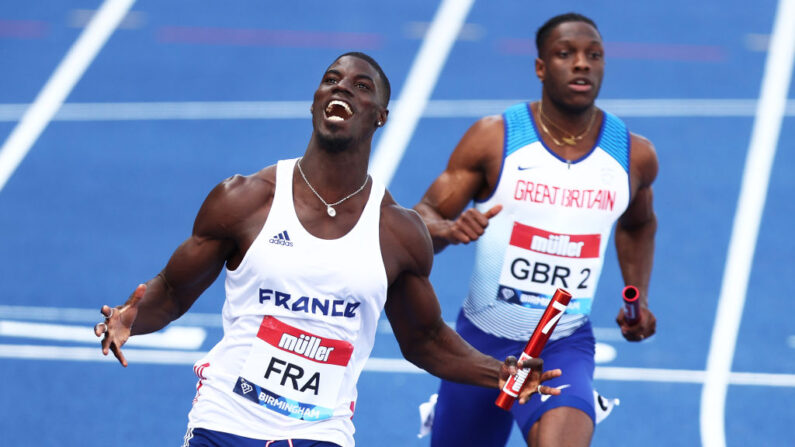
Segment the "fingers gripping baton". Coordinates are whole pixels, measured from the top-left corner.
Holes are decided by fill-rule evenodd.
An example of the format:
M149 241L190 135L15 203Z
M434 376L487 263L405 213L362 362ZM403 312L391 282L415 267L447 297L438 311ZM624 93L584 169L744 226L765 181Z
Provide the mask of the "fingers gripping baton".
M628 324L633 325L637 323L640 319L639 296L640 295L638 289L634 286L625 286L622 292L622 296L624 305L624 312L625 320Z
M572 297L570 293L562 289L557 289L550 301L544 313L538 323L530 339L520 356L519 361L539 357L546 343L564 312ZM514 400L518 397L526 379L531 369L520 369L516 375L509 377L495 403L499 407L507 411L512 407Z

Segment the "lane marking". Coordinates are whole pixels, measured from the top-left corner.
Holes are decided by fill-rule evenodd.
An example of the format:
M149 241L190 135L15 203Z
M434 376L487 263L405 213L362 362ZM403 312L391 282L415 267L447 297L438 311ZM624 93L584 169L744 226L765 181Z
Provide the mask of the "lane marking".
M157 29L155 34L158 42L172 44L254 46L285 48L326 48L372 50L381 48L385 39L382 34L374 33L352 32L309 31L249 28L207 27L183 26L162 26Z
M99 311L99 305L96 309L76 308L67 308L36 306L22 306L0 305L0 319L11 319L35 321L43 321L65 323L86 323L92 326L103 319ZM222 327L222 315L218 314L189 312L169 325L188 325L208 327Z
M98 312L88 309L0 305L0 336L94 343L99 341L90 329L102 318L97 316ZM191 326L222 327L221 314L188 313L159 333L133 337L128 343L133 346L180 349L199 349L206 339L207 333L202 327L184 327ZM603 342L607 339L614 341L623 339L618 329L610 328L594 328L594 333L599 341L595 347L595 363L600 364L612 362L617 356L617 350L612 346ZM393 331L387 319L380 319L377 328L377 335L392 335ZM71 326L59 324L45 324L22 321L2 321L8 319L42 321L57 323L82 323L86 326ZM449 320L448 325L454 328L456 323Z
M147 18L147 13L140 11L129 11L120 22L117 29L134 30L140 29L146 26ZM96 10L90 9L74 9L69 12L68 26L74 28L85 28L92 18L96 13Z
M24 338L95 344L98 344L100 339L93 333L93 326L82 326L24 322L0 320L0 336L16 338ZM191 350L200 349L206 338L206 330L197 327L173 326L158 332L132 337L126 345L134 347L144 347Z
M62 360L97 362L118 362L112 354L104 357L99 348L27 345L1 344L0 349L0 358L9 358L33 360L47 360L64 361ZM154 364L177 365L191 365L205 354L199 351L169 350L156 350L124 349L123 351L130 364Z
M594 327L592 328L595 339L599 342L624 342L625 339L621 332L620 328L616 327ZM652 343L656 338L652 338L647 341Z
M770 177L770 173L777 145L793 68L793 59L795 55L795 0L780 0L778 6L762 82L761 92L741 184L741 188L735 215L707 361L706 376L702 391L700 409L700 429L702 445L706 447L722 447L726 446L724 418L727 389L730 382L731 370L756 244Z
M0 319L10 319L34 321L43 321L63 323L86 323L92 325L102 320L99 309L51 307L43 306L26 306L0 305ZM222 327L222 317L220 313L202 313L190 311L169 325L182 325L212 327ZM614 341L625 341L619 329L612 327L594 327L593 331L596 339L601 342ZM378 320L377 333L392 334L392 327L387 319L383 318ZM455 328L455 321L446 321L445 323L452 328ZM791 336L793 344L795 348L795 336Z
M12 336L43 339L97 343L97 339L90 330L101 318L98 311L81 308L67 308L0 305L0 336ZM202 327L183 328L186 326L200 326L212 328L222 328L222 318L220 314L198 313L189 312L170 324L164 332L171 335L166 341L155 339L156 334L132 337L129 342L133 346L166 347L188 349L199 349L208 334ZM596 345L595 360L597 364L609 363L617 357L616 349L603 341L624 341L618 328L594 328L594 334L599 341ZM380 319L377 326L377 335L393 335L393 330L387 319ZM42 321L56 323L82 323L86 326L41 325L39 327L25 321ZM143 337L152 337L152 341L144 341L148 344L141 344L139 340ZM22 328L13 333L8 332L10 325ZM175 346L174 343L189 343L190 341L196 345L184 346ZM186 329L189 331L170 333L170 329ZM447 321L450 327L455 328L455 321ZM185 340L173 341L178 335ZM24 320L22 321L3 321L2 319Z
M68 361L107 362L117 362L113 356L104 357L98 348L30 345L0 344L0 358L15 359ZM638 382L686 383L701 384L706 380L705 371L693 370L615 367L604 367L596 366L595 379L600 380ZM207 353L200 351L136 349L129 348L124 351L126 357L132 364L192 365ZM795 374L781 374L734 372L728 378L733 385L783 387L788 388L795 388ZM424 374L429 374L402 358L384 358L370 357L363 370L373 372Z
M16 20L0 19L0 37L5 38L28 39L40 39L46 37L50 30L50 25L48 22L35 20Z
M64 103L50 121L147 121L170 120L232 120L309 119L310 101L187 101L173 102ZM597 101L598 106L622 117L754 117L757 109L757 100L747 99L605 99ZM428 100L422 114L422 118L479 118L483 116L502 113L507 107L524 101L520 99L494 100L481 100L462 99L458 100ZM18 122L30 105L8 103L0 105L0 122ZM795 100L787 100L785 116L795 116ZM400 100L391 102L395 109L399 108Z
M370 172L384 184L389 185L411 139L417 124L430 97L443 67L470 10L475 0L443 0L424 39L401 92L398 104L392 111L371 159Z
M19 122L0 149L0 192L47 125L115 29L131 7L135 0L105 0L97 13L72 46L31 105L27 109Z

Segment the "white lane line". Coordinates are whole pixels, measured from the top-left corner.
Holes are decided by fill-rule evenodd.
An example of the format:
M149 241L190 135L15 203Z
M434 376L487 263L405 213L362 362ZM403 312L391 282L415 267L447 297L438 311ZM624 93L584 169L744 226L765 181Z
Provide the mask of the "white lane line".
M306 101L215 101L209 102L185 101L183 102L141 102L103 103L64 103L52 121L129 121L145 120L210 120L275 119L310 119L309 108L312 102ZM27 105L23 104L0 104L0 121L16 121Z
M760 223L764 207L771 169L777 145L793 68L793 59L795 55L795 0L780 0L776 16L762 82L761 93L744 170L738 203L734 219L733 226L707 362L706 377L701 398L700 427L702 445L706 447L722 447L726 446L724 418L726 394L730 379L732 363L748 285Z
M57 340L63 342L73 342L95 344L99 344L99 339L93 332L93 326L82 326L55 324L22 322L14 321L0 320L0 336L6 337L51 340ZM198 327L173 326L158 332L132 337L127 344L133 347L146 347L172 349L195 350L201 348L206 336L206 331Z
M2 344L0 348L0 358L8 358L32 360L78 361L97 362L118 362L112 354L102 355L100 348L29 345ZM124 354L131 365L142 364L191 365L203 356L205 352L195 351L173 350L158 350L124 349Z
M41 133L58 110L66 98L122 19L127 13L135 0L105 0L98 12L80 35L25 113L0 150L0 192L25 157Z
M97 339L90 329L101 320L97 311L87 309L0 305L0 336L97 343ZM184 327L190 326L221 327L221 314L208 314L188 313L159 333L133 337L128 343L133 346L180 349L199 349L206 338L207 332L202 327ZM624 341L617 328L594 328L595 337L600 341L596 344L595 363L600 364L611 363L617 356L616 349L603 341ZM390 336L394 333L388 320L380 319L377 326L377 334ZM57 323L82 323L86 326L66 326L59 324L49 324L31 323L27 321L43 321ZM455 328L455 321L447 321L450 327ZM26 321L5 321L1 319L28 320Z
M170 120L292 120L309 118L310 101L187 101L175 102L64 103L50 121L78 122L87 121L147 121ZM597 102L599 107L623 117L655 118L669 117L754 117L757 109L757 100L748 99L604 99ZM483 116L502 113L506 108L524 100L479 100L462 99L458 100L428 100L421 118L478 118ZM0 104L0 122L18 122L30 104ZM795 116L795 101L788 100L784 116ZM391 104L396 109L400 108L399 100Z
M597 100L597 106L623 117L742 117L753 116L756 109L756 99L712 99L672 98L670 99L603 99ZM436 100L430 101L424 115L427 118L471 118L502 113L507 107L527 100ZM795 100L789 103L788 112L795 115Z
M30 345L0 344L0 358L31 360L78 361L97 362L117 362L111 354L107 357L102 355L99 348ZM705 371L668 369L615 367L597 367L595 371L595 379L600 380L638 382L683 383L701 384L706 380ZM207 353L200 351L140 349L128 348L124 352L131 365L144 364L191 365ZM780 374L736 372L730 375L729 380L735 385L795 388L795 374ZM363 370L372 372L428 374L424 371L402 358L384 358L370 357Z
M367 360L364 369L365 371L380 372L427 374L428 373L404 359L398 358L378 358L372 357Z
M768 386L791 387L795 387L795 374L782 374L760 373L753 373L735 372L730 374L729 382L734 385L759 385Z
M593 378L599 380L632 381L651 382L684 383L703 383L705 374L704 371L644 368L611 367L597 367Z
M401 92L398 105L391 113L371 160L370 172L384 184L388 186L412 137L418 121L423 112L453 45L475 0L443 0L426 35Z
M86 323L92 326L103 319L99 311L100 305L96 309L76 308L67 308L36 306L20 306L0 305L0 319L10 319L36 321L45 321L63 323ZM222 327L222 314L198 313L190 311L175 321L170 325L188 325L208 327Z

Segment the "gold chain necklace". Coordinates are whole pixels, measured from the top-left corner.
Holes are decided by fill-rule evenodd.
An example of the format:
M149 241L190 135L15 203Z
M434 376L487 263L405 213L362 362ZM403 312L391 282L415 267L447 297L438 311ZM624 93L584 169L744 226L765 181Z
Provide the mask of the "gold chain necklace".
M539 101L538 111L539 113L539 123L542 129L552 140L557 146L562 146L566 145L570 146L574 146L588 134L592 127L597 113L594 111L585 130L578 135L573 135L555 124L549 117L544 114L541 101ZM544 123L544 120L548 120L549 124L561 132L561 133L568 134L568 136L561 137L561 141L554 137Z
M355 191L341 199L333 203L329 203L324 200L315 189L309 182L306 177L301 167L300 161L303 159L301 158L297 160L296 164L301 175L306 184L315 195L327 208L326 210L328 215L333 218L336 214L336 211L333 207L338 205L342 203L362 191L368 182L369 178L368 174L363 184Z

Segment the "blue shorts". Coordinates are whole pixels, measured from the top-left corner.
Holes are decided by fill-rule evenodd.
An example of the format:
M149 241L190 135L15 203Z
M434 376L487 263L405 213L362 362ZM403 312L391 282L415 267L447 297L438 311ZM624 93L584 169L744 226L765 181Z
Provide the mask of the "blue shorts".
M276 440L271 441L254 439L235 435L227 433L200 428L189 428L185 436L185 440L184 447L340 447L338 444L322 441L300 439Z
M443 381L440 386L433 424L431 445L435 447L471 445L496 446L505 445L510 434L512 422L515 421L526 440L532 426L545 412L557 407L573 407L581 410L595 420L593 384L595 340L589 321L568 337L547 343L541 354L545 370L560 368L563 376L548 381L543 384L561 389L561 396L541 396L535 393L525 405L515 403L509 413L494 405L500 390ZM519 357L527 342L520 342L490 335L477 328L461 312L456 323L456 331L475 348L498 359L504 359L510 355Z

